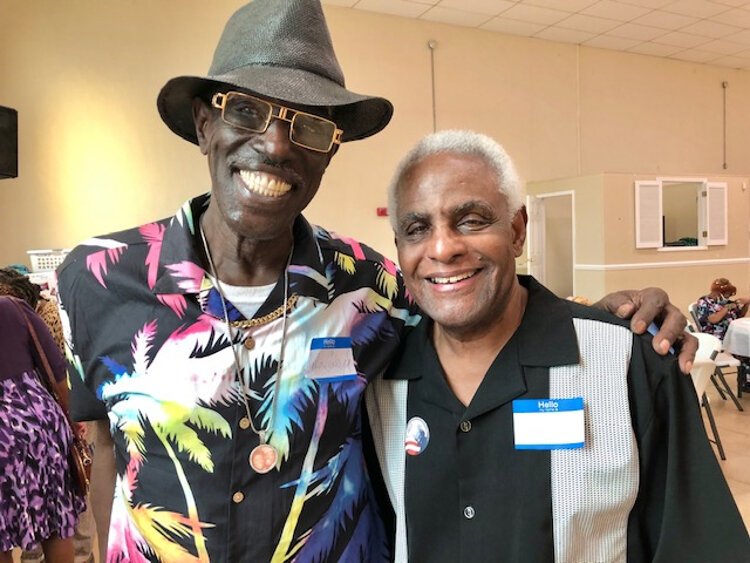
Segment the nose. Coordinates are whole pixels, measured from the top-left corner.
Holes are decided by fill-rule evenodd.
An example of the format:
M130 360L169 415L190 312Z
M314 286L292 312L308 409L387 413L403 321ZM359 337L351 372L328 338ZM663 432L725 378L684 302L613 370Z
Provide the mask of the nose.
M290 124L283 120L274 118L270 122L266 131L259 136L262 142L262 152L266 155L274 160L283 161L287 160L292 144L290 140L290 132L289 130Z
M460 233L448 227L443 227L437 226L433 228L427 248L427 255L431 260L442 263L451 263L462 256L466 254L466 246Z

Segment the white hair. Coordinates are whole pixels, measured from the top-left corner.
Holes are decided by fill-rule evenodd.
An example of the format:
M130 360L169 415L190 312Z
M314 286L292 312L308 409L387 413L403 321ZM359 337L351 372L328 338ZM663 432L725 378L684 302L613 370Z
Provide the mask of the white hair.
M397 232L397 196L406 176L414 166L427 157L441 153L476 156L485 162L495 173L498 190L506 197L510 219L522 207L521 184L513 162L501 145L486 135L467 130L445 130L424 136L401 161L397 167L388 189L388 210L391 226Z

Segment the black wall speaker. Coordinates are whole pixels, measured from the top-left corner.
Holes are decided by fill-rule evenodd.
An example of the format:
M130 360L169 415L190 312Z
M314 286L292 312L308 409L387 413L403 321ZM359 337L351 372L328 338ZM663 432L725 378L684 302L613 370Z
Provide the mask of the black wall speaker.
M0 178L14 178L18 176L18 114L16 110L6 107L0 106Z

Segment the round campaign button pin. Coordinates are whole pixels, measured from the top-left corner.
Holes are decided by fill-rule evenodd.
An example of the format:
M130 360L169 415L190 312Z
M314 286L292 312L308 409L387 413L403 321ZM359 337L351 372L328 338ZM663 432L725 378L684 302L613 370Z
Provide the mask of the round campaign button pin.
M416 456L423 452L426 448L429 442L430 436L429 429L426 422L421 417L413 417L408 422L406 430L405 446L405 450L408 455Z

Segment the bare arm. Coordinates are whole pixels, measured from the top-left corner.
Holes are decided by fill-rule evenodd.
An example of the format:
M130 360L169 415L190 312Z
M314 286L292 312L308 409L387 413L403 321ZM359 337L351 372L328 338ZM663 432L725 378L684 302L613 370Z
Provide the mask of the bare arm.
M708 322L712 324L716 324L722 321L730 311L730 306L726 305L720 308L719 310L712 314L707 317Z
M735 299L735 301L740 309L739 316L743 317L746 316L750 305L750 297L743 297Z

